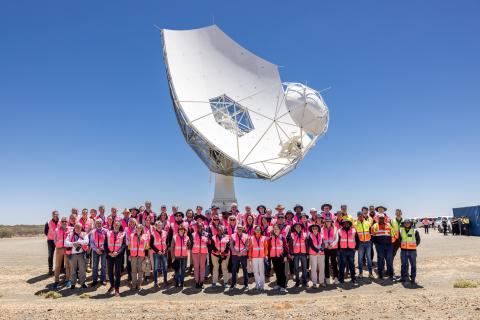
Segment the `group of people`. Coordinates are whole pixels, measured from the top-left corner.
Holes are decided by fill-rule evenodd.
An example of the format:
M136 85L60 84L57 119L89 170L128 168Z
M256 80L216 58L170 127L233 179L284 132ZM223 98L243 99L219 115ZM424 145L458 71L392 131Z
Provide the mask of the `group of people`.
M412 220L403 219L401 210L397 209L394 217L389 217L384 206L363 207L354 217L347 212L347 205L342 205L340 210L333 214L331 204L323 204L319 213L314 207L306 214L303 207L297 204L290 211L280 204L272 210L263 205L256 206L256 213L247 205L244 212L240 212L236 203L231 204L230 210L221 212L215 205L204 212L201 206L181 212L176 205L167 214L167 207L162 205L159 214L153 212L151 202L146 202L144 206L122 210L121 217L113 206L107 216L104 205L94 209L72 210L70 216L59 218L59 211L53 211L51 220L45 224L45 233L47 237L49 274L54 276L53 289L60 288L60 272L65 272L64 286L74 289L78 281L82 288L86 288L86 273L92 272L92 287L107 283L107 274L110 286L107 292L119 296L121 274L127 274L130 290L139 290L143 284L153 281L154 286L168 286L183 287L186 273L192 271L196 289L204 288L204 282L211 276L211 286L236 287L240 269L242 269L243 290L248 290L248 278L254 278L256 290L263 291L273 271L276 279L274 290L285 293L289 276L295 280L295 287L303 286L320 287L342 283L349 277L352 284L357 285L358 279L363 277L365 267L369 278L374 278L372 262L377 251L377 278L394 280L393 260L400 248L401 270L399 281L415 283L416 275L416 250L421 240ZM174 269L173 283L169 283L168 272L170 268ZM355 266L356 252L358 273Z

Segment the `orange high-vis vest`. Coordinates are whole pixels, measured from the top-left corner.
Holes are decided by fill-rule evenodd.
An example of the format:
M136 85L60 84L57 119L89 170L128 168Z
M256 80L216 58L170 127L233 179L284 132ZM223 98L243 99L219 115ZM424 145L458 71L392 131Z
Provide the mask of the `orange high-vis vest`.
M284 247L283 248L284 243L284 239L282 235L277 236L272 234L271 241L270 256L273 257L280 257L283 255Z
M309 248L309 255L317 256L318 255L324 255L324 251L322 250L320 250L322 243L322 236L320 232L318 232L316 236L314 233L310 233L310 237L312 240L313 245L320 251L316 252L311 248Z
M113 230L107 232L107 238L108 250L111 252L118 252L122 246L123 241L125 234L124 232L120 232L120 231L116 234L116 238L115 239L115 234Z
M343 249L355 249L355 229L351 227L348 231L349 232L345 231L342 227L339 231L340 235L339 243L340 241L340 248Z
M216 235L212 238L214 239L215 247L216 247L218 251L212 252L214 254L219 255L225 252L225 250L230 240L230 237L227 235L223 235L223 236L220 240L218 235Z
M377 236L378 237L391 237L391 242L394 243L396 239L397 236L395 230L392 231L390 224L386 223L384 224L384 228L381 228L379 223L375 223L373 227L372 226L373 235Z
M196 254L198 253L203 254L207 254L208 252L208 237L203 235L202 236L197 232L192 233L193 241L192 254Z
M70 251L70 249L65 247L65 241L69 233L69 228L64 229L60 227L57 229L56 229L54 237L55 243L56 248L66 248L67 251Z
M156 249L163 253L167 248L166 240L167 236L167 232L163 230L160 233L158 230L154 230L153 234L154 238L154 245Z
M306 246L305 241L306 237L306 233L302 232L298 236L297 232L293 232L295 233L292 233L293 245L293 253L296 254L306 253Z
M323 238L326 245L331 245L334 241L336 237L337 232L337 228L333 226L329 229L328 230L325 226L323 229ZM332 249L337 249L338 247L338 243L334 243L336 244L332 246Z
M135 257L145 257L145 252L148 242L149 235L145 234L143 234L139 236L135 233L131 235L130 242L130 256Z
M174 256L177 257L188 257L189 253L188 247L188 243L189 239L187 235L180 236L178 233L175 235L175 239Z
M363 242L367 242L371 240L370 227L370 225L368 221L364 220L362 221L357 221L355 225L355 228L358 235L360 241Z
M406 229L402 227L401 229L400 227L401 243L401 249L408 250L416 250L417 246L416 243L415 230L412 228L410 228L407 233Z
M231 237L232 241L233 239L235 250L236 248L237 253L240 253L241 256L244 256L248 254L246 250L244 251L243 251L247 245L248 237L246 234L242 233L242 234L239 238L238 233L234 233Z
M99 233L98 229L96 229L92 231L94 234L94 241L97 248L98 249L103 251L104 249L105 233L103 229L101 229Z
M58 221L56 224L53 219L48 222L48 227L47 240L54 240L55 236L55 230L56 232Z
M260 236L258 239L255 235L251 237L252 241L252 258L265 258L266 254L265 249L265 243L266 237L264 236Z

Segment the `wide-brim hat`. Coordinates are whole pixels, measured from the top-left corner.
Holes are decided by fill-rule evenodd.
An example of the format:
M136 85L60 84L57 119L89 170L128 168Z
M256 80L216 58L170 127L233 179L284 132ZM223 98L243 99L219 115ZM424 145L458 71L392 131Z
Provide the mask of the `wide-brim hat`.
M321 206L321 210L324 211L325 209L325 207L329 207L330 210L332 210L332 208L333 208L331 204L324 204Z
M182 218L184 218L184 216L185 216L183 212L177 211L174 215L175 218L177 215L181 215Z
M293 212L289 210L290 211L287 211L284 215L286 219L287 215L291 215L293 219L294 213Z
M267 206L262 205L258 205L260 206L257 206L256 210L258 211L256 212L259 212L259 208L263 208L266 213L267 208L265 207Z
M304 229L304 225L300 223L296 222L298 223L293 224L292 229L295 230L296 226L299 225L301 226L302 230Z
M296 208L300 208L300 211L303 211L304 210L303 206L299 205L301 204L296 204L293 208L294 211L296 211Z
M218 206L214 205L213 206L212 205L210 209L213 210L217 210L220 208Z
M286 207L281 204L277 204L275 208L275 210L284 210L285 208Z
M202 219L204 221L206 220L205 216L201 215L202 214L198 214L194 216L194 220L197 221L195 220Z
M383 208L385 212L386 210L387 212L387 208L383 206L378 206L375 208L375 212L376 210L378 213L379 208Z
M311 225L310 225L308 229L309 229L310 232L313 232L313 227L317 227L319 230L319 232L321 228L320 227L318 224L313 224Z
M346 218L342 220L341 223L342 225L346 223L350 223L348 224L353 225L353 223L351 219L347 218Z

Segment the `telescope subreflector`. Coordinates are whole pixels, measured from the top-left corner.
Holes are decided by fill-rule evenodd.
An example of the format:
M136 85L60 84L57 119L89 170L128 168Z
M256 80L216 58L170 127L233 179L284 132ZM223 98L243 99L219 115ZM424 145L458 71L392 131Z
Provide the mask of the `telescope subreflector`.
M281 83L278 66L255 55L235 42L216 26L212 26L191 30L161 30L163 45L163 52L170 92L176 116L186 141L199 157L212 172L225 176L275 180L293 170L319 139L327 131L329 119L328 108L319 92L299 83ZM228 201L235 198L232 180L232 194L227 197ZM215 180L225 183L224 177Z

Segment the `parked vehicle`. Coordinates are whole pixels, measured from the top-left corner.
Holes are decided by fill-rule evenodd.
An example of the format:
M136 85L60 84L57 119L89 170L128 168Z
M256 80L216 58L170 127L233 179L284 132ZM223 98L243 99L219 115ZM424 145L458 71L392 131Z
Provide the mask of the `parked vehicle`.
M451 233L452 231L452 226L451 221L453 217L449 216L441 216L436 218L435 225L436 229L441 233L443 233L443 229L442 222L444 219L447 219L447 232Z

